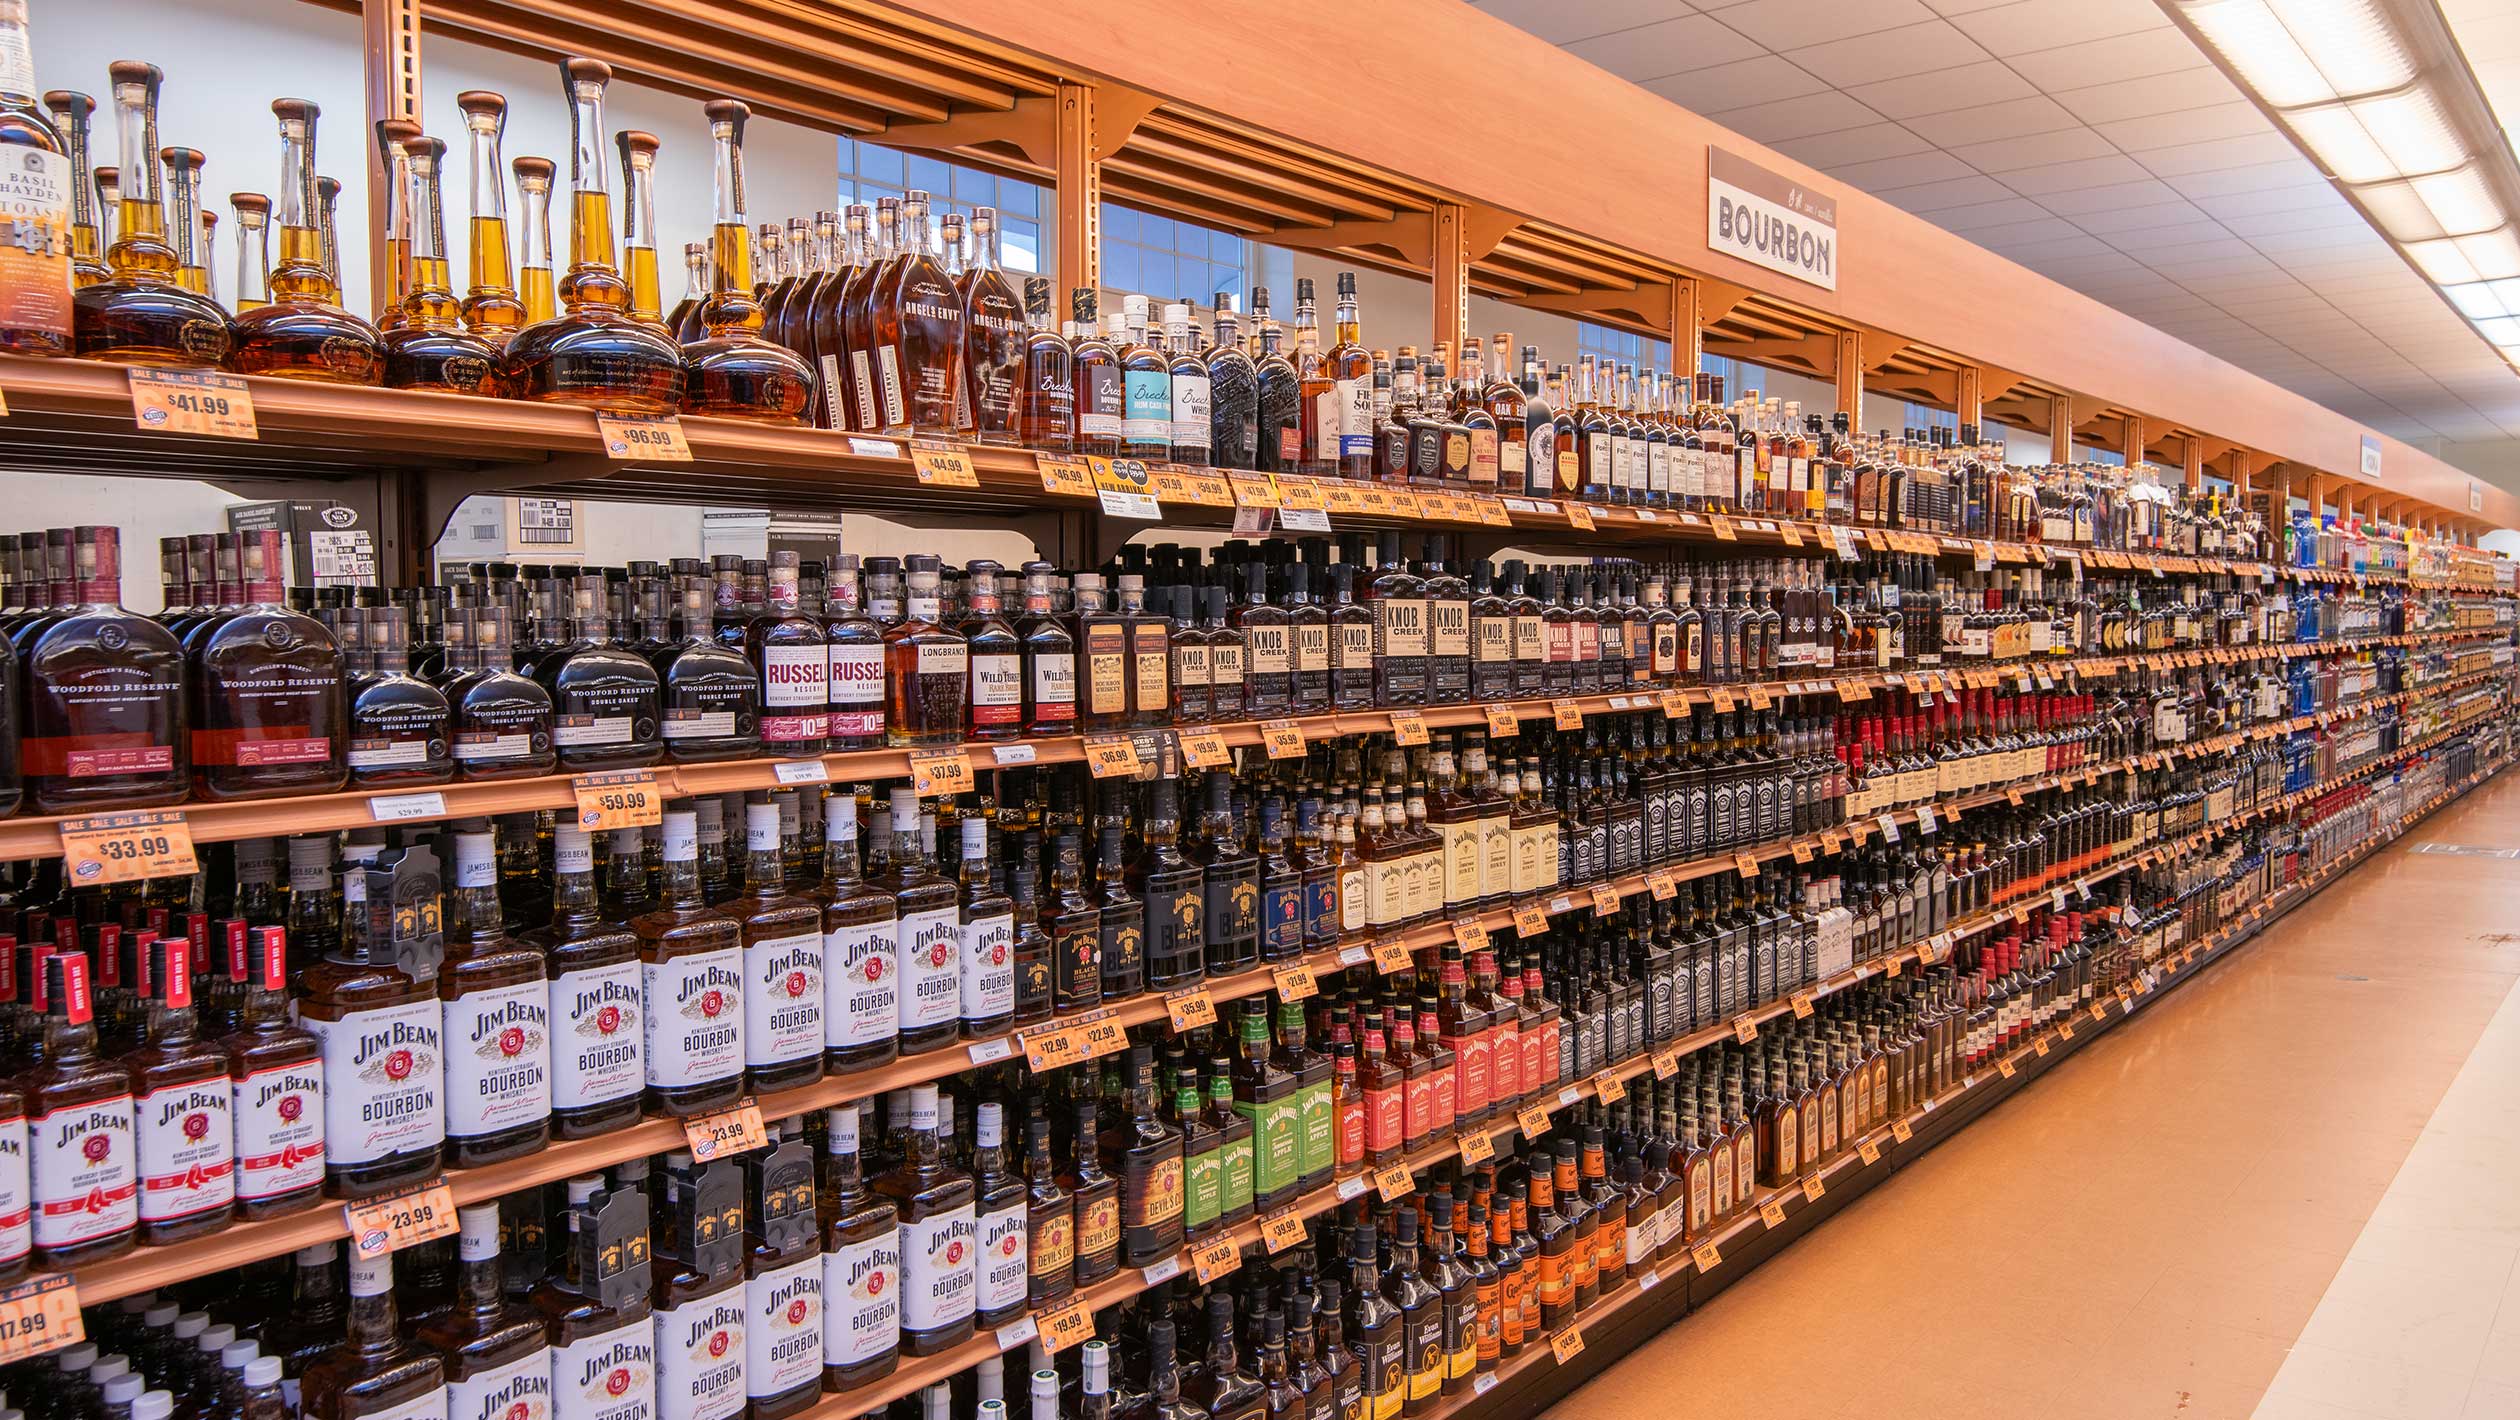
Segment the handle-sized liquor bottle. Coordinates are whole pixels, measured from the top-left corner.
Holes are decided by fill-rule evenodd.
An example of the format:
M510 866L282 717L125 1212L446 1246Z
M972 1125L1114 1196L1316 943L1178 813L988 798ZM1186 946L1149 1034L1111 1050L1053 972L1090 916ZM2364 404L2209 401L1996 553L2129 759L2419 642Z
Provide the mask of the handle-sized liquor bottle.
M167 627L121 607L119 529L85 526L46 536L52 583L69 588L68 602L16 628L25 686L22 752L27 804L41 814L82 813L177 803L191 781L191 743L183 650Z

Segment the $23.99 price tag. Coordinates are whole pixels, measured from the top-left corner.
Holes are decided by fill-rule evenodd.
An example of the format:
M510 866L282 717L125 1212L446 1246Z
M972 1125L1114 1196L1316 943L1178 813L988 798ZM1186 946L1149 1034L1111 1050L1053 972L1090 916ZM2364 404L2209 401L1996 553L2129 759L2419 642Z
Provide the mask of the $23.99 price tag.
M10 1363L76 1343L85 1337L74 1278L68 1274L52 1274L27 1279L0 1292L0 1364Z
M255 440L259 437L252 395L245 380L232 376L204 372L132 368L127 374L136 424L142 430Z
M608 457L620 461L693 462L693 455L678 417L670 415L646 417L597 413L597 423Z
M344 1205L345 1220L357 1259L372 1260L423 1242L454 1235L458 1230L457 1210L450 1189L442 1177L427 1184Z
M686 1139L693 1159L702 1162L765 1147L767 1143L765 1124L757 1102L746 1101L731 1110L685 1120Z
M183 812L168 810L106 815L63 820L59 827L65 868L72 886L87 887L155 877L189 875L198 871L191 832Z
M580 827L589 832L626 828L642 828L662 824L663 797L650 770L631 770L577 776L573 783Z

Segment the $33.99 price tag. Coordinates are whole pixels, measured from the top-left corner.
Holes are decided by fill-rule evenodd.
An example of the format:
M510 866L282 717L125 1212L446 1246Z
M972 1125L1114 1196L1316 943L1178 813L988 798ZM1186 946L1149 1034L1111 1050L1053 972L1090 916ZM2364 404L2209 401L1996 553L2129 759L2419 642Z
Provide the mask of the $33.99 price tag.
M183 812L169 810L125 813L63 820L59 826L65 869L72 886L88 887L162 876L189 875L198 871L190 829Z
M450 1189L442 1177L431 1183L344 1205L344 1213L355 1257L360 1260L372 1260L423 1242L454 1235L458 1230L457 1210Z
M620 461L693 462L693 455L678 417L670 415L647 417L599 413L596 420L608 457Z
M77 1343L85 1337L74 1278L66 1273L34 1277L0 1291L0 1365Z
M632 770L576 776L574 785L579 827L590 832L626 828L642 828L662 824L662 795L650 770Z
M128 378L136 426L151 432L179 433L254 440L259 436L251 390L243 378L204 372L130 368Z
M686 1139L693 1158L701 1163L767 1146L765 1123L757 1103L746 1101L731 1110L685 1120Z

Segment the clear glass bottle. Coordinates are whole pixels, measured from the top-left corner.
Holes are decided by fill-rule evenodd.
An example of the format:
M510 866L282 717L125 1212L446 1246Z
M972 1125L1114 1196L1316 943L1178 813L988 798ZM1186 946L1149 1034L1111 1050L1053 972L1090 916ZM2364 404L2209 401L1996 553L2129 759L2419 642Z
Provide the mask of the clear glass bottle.
M454 1306L417 1329L415 1345L438 1358L445 1375L446 1420L513 1420L550 1411L555 1378L545 1324L539 1316L509 1305L503 1295L500 1206L494 1202L460 1207Z
M385 373L381 336L373 325L341 307L337 277L325 268L326 249L317 206L315 144L320 108L310 100L280 99L272 104L282 138L282 167L276 214L280 230L280 260L270 279L270 302L237 318L229 367L240 372L339 384L375 385Z
M965 325L956 283L932 250L927 193L913 190L904 196L897 221L902 256L874 305L874 337L883 432L896 435L950 436L958 432L958 412L963 398Z
M654 134L638 130L621 130L614 135L624 181L622 249L622 275L629 289L628 314L635 320L661 325L661 296L656 237L654 182L657 155L661 146Z
M522 210L519 222L519 296L525 320L518 328L552 319L558 310L555 292L554 251L551 236L551 209L557 166L547 158L525 156L512 160L510 167L514 177Z
M465 327L466 307L453 296L446 243L441 174L447 146L441 140L425 138L403 144L402 152L409 167L411 203L407 218L411 242L409 289L403 300L399 322L385 335L383 382L389 387L502 397L507 389L498 347Z
M644 1084L644 1041L647 1031L637 935L605 914L597 889L592 841L588 831L563 822L552 828L552 914L548 925L525 934L525 939L548 956L550 979L552 1134L559 1139L585 1138L626 1127L639 1121Z
M241 313L268 304L270 200L266 196L256 193L235 193L230 195L230 204L235 217L237 245L234 309Z
M38 107L24 0L0 0L0 149L8 153L6 180L0 182L0 203L5 203L12 225L11 239L0 256L0 351L26 355L71 354L74 335L73 295L76 261L95 259L93 228L86 230L87 249L78 248L81 184L78 180L84 157L86 113L94 104L77 95L80 105L57 105L54 114L71 118L78 135L70 138Z
M216 368L229 358L233 337L228 316L214 303L179 284L177 254L168 242L155 162L158 102L162 73L154 64L119 60L109 67L124 167L132 173L128 185L116 188L113 236L106 252L110 278L80 287L74 293L76 354L84 358L143 366Z
M764 310L753 294L750 249L745 236L743 130L750 109L738 100L720 99L704 105L714 148L715 221L712 230L711 294L700 311L706 337L683 348L686 382L682 412L782 423L800 423L814 395L814 374L798 355L761 337Z
M506 169L501 152L507 108L504 96L484 89L457 93L457 108L463 113L467 140L469 211L468 240L468 287L459 310L466 329L502 350L510 337L529 321L525 304L515 291L507 229Z
M781 854L781 810L758 790L743 809L746 839L745 892L727 906L739 924L744 964L744 1053L750 1090L758 1092L796 1088L820 1079L823 1072L824 941L821 908L806 898L787 894Z

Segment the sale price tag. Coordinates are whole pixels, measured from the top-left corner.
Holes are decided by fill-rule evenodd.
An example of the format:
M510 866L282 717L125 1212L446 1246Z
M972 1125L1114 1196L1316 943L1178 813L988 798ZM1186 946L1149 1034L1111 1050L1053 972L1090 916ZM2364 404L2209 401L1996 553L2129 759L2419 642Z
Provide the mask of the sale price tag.
M1483 1131L1475 1131L1457 1136L1456 1145L1459 1158L1464 1166L1474 1166L1493 1160L1495 1153L1492 1137Z
M1516 1123L1521 1133L1527 1137L1536 1137L1546 1133L1549 1127L1550 1117L1549 1105L1545 1100L1526 1105L1516 1113Z
M1571 1325L1551 1336L1551 1348L1557 1363L1563 1364L1580 1354L1584 1348L1584 1341L1579 1328Z
M1379 974L1388 975L1408 969L1411 964L1410 953L1404 941L1397 937L1387 937L1373 942L1371 949L1371 957Z
M1656 870L1647 874L1647 886L1655 901L1668 901L1676 896L1678 878L1668 870Z
M1291 719L1275 719L1262 723L1263 743L1269 759L1303 758L1305 752L1305 742L1301 726Z
M1771 1229L1781 1227L1786 1220L1786 1213L1782 1201L1772 1197L1762 1202L1759 1207L1759 1213L1766 1226Z
M1096 491L1090 467L1083 459L1043 454L1036 459L1042 487L1047 494L1080 497L1093 497Z
M694 1160L703 1162L766 1147L768 1142L763 1118L757 1103L746 1101L731 1110L685 1120L686 1138Z
M451 1192L442 1176L430 1182L343 1206L347 1228L357 1260L370 1261L419 1243L454 1235L458 1230L457 1212Z
M1709 516L1709 523L1716 538L1721 541L1731 542L1737 540L1737 534L1729 518L1720 514L1714 514Z
M1791 997L1791 1006L1793 1014L1797 1019L1809 1019L1814 1013L1813 997L1809 991L1798 991Z
M1397 742L1403 746L1425 745L1429 740L1428 730L1422 715L1413 711L1393 711L1390 716L1391 730Z
M1317 992L1317 982L1313 968L1301 964L1278 967L1273 974L1276 989L1283 1001L1297 1001L1314 996Z
M1171 1029L1177 1034L1214 1024L1217 1019L1215 1003L1210 993L1203 989L1165 998Z
M1864 1164L1868 1166L1877 1163L1880 1158L1880 1148L1875 1141L1867 1139L1859 1142L1858 1147L1859 1156ZM1896 1127L1902 1131L1907 1127L1902 1123Z
M1231 761L1231 754L1220 733L1213 730L1185 730L1176 732L1176 742L1187 767L1203 769L1227 767Z
M909 443L909 451L915 474L921 483L939 486L977 488L979 483L969 449L943 440L914 438Z
M1560 698L1552 701L1553 723L1559 730L1581 730L1585 721L1579 701L1569 698Z
M1737 1043L1746 1044L1756 1039L1758 1032L1758 1022L1754 1016L1745 1014L1735 1018L1733 1022L1734 1035Z
M1808 840L1798 839L1791 844L1791 853L1797 864L1808 864L1814 860L1813 844Z
M1456 941L1465 952L1474 954L1489 949L1490 935L1487 927L1481 919L1473 917L1458 919L1453 925Z
M1894 1139L1901 1143L1911 1142L1913 1135L1913 1129L1907 1121L1903 1119L1892 1122L1891 1132Z
M661 825L664 799L650 770L629 770L577 776L573 783L579 827L590 832Z
M1826 1190L1824 1181L1821 1176L1814 1174L1805 1177L1802 1182L1802 1192L1807 1202L1818 1202L1825 1194Z
M1709 1239L1697 1245L1692 1251L1691 1256L1701 1273L1709 1273L1722 1264L1722 1257L1715 1240Z
M1759 872L1759 861L1755 852L1743 851L1735 854L1734 861L1737 873L1744 878L1756 877Z
M198 871L190 828L182 811L162 810L66 819L58 825L66 874L71 886L88 887L156 877L189 875Z
M1999 1061L1998 1068L1999 1074L2007 1080L2015 1078L2017 1074L2017 1070L2012 1060L2008 1057Z
M1385 1201L1390 1201L1410 1193L1414 1187L1413 1177L1405 1164L1392 1164L1376 1171L1373 1177L1374 1184L1380 1198Z
M1133 776L1139 773L1143 766L1133 739L1124 735L1087 736L1083 743L1087 765L1092 776L1096 779Z
M74 1278L69 1274L50 1274L27 1279L0 1292L0 1364L6 1364L77 1343L85 1336Z
M1681 1053L1677 1048L1667 1048L1654 1054L1652 1064L1657 1079L1669 1079L1676 1073Z
M1261 1234L1267 1253L1274 1255L1303 1241L1305 1234L1304 1218L1299 1214L1288 1210L1266 1216L1262 1221Z
M676 415L630 416L598 412L596 418L607 456L619 461L666 462L690 463L694 459L685 433Z
M2034 1051L2039 1057L2044 1058L2050 1053L2051 1046L2048 1037L2042 1036L2034 1042Z
M1626 1097L1624 1078L1614 1072L1605 1072L1596 1078L1595 1089L1598 1098L1604 1104L1617 1103Z
M1094 1332L1094 1315L1087 1299L1081 1298L1040 1318L1038 1341L1045 1353L1053 1355L1092 1339Z
M1593 886L1590 894L1593 911L1596 916L1607 916L1614 915L1620 910L1621 894L1616 886L1610 883L1600 883Z
M255 440L259 437L251 391L244 379L212 373L132 367L127 373L136 426L147 431Z
M913 752L910 757L914 794L920 798L955 795L971 792L974 785L972 766L966 753L958 749L950 750Z
M1505 738L1517 736L1519 731L1519 717L1513 705L1490 702L1483 707L1490 735L1496 738Z
M1513 915L1515 928L1518 936L1525 938L1535 937L1546 933L1549 927L1549 915L1544 904L1538 901L1529 901L1516 906Z
M1230 1234L1210 1240L1193 1251L1192 1259L1198 1282L1203 1286L1238 1269L1240 1264L1240 1247L1234 1238Z
M1596 521L1590 508L1578 502L1569 501L1565 506L1571 528L1578 530L1591 531L1596 529Z

